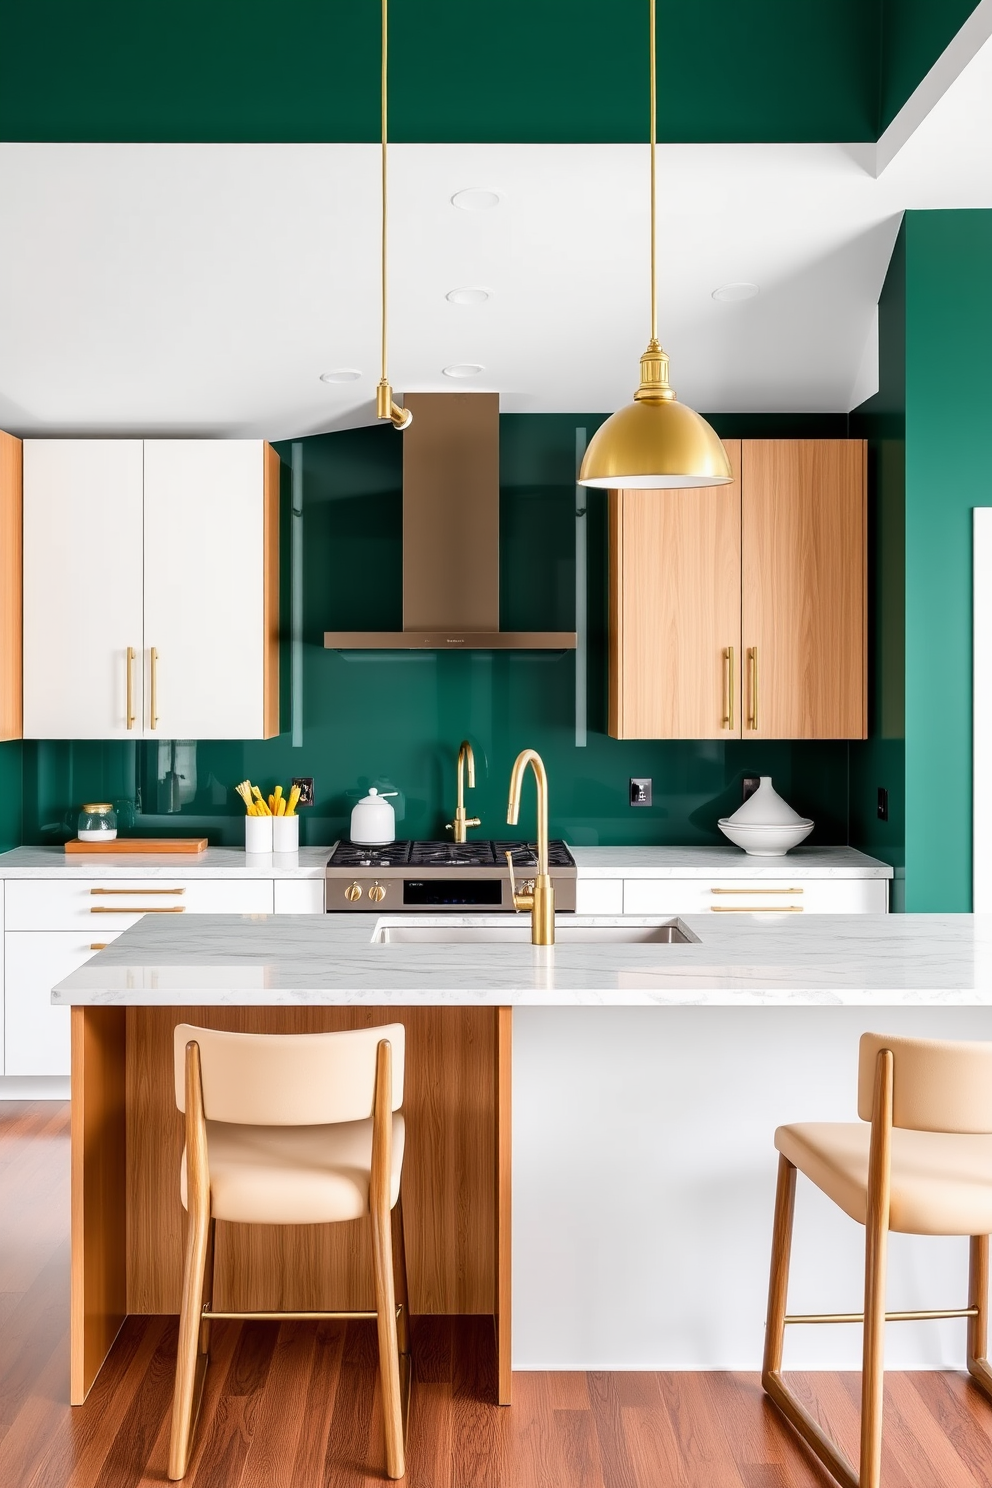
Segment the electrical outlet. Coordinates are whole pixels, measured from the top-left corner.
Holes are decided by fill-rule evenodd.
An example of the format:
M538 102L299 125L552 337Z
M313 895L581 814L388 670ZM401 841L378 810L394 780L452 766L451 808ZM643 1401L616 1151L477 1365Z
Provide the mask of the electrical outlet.
M312 806L314 802L314 777L294 777L291 784L300 788L300 795L298 801L298 806Z
M629 778L629 802L632 807L650 807L652 803L652 778Z
M760 785L760 777L755 776L745 775L742 780L742 802L748 800L758 789Z
M888 795L887 788L881 786L877 788L877 818L881 821L888 821Z

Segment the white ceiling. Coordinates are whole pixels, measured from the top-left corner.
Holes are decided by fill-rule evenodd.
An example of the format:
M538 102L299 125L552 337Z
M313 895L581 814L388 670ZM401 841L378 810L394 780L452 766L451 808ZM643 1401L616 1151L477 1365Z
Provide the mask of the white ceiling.
M0 148L0 426L16 432L146 433L286 437L371 422L378 369L378 147L368 145L7 145ZM680 397L704 411L847 411L875 389L875 309L903 208L992 207L992 42L983 44L876 179L874 146L814 145L665 146L660 151L660 329ZM647 149L642 146L401 145L391 149L390 371L398 390L497 390L505 412L606 412L630 399L647 333ZM449 204L454 191L473 184L500 192L497 209L467 214ZM760 285L758 297L735 305L712 300L715 287L741 279ZM447 290L484 284L494 296L483 306L452 306ZM453 383L440 369L460 361L483 364L481 376ZM328 387L318 374L341 366L363 371L357 383Z

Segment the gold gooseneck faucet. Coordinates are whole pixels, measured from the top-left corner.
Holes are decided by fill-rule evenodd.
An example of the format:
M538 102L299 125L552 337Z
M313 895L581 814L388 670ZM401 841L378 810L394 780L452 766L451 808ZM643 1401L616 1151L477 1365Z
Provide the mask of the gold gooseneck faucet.
M453 823L446 824L447 829L453 830L453 839L455 843L464 844L467 840L467 828L481 826L481 818L467 818L464 800L464 771L467 763L469 788L476 788L474 752L471 745L467 740L463 740L459 749L457 764L457 795L456 810Z
M540 756L534 749L525 749L516 757L511 774L507 822L515 826L518 820L522 780L528 764L533 768L537 791L537 845L538 869L530 892L518 893L514 878L512 854L506 851L514 908L518 911L530 911L532 918L531 942L535 945L553 945L555 941L555 895L548 869L548 786L546 769Z

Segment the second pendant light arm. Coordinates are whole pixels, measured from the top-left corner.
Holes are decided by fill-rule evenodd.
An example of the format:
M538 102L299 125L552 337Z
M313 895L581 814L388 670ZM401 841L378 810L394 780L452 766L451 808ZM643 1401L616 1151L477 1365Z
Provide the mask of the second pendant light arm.
M387 158L388 118L387 95L388 73L388 0L382 0L381 13L381 376L377 388L377 419L390 421L399 430L407 429L412 422L412 411L402 408L395 402L387 371L387 219Z

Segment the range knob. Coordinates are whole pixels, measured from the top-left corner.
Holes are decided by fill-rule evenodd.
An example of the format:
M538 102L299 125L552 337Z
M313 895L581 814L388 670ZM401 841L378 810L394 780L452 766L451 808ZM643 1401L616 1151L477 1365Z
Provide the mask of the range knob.
M369 890L369 896L370 900L376 903L382 902L386 895L386 888L376 881Z
M361 898L362 894L362 889L357 881L346 887L344 891L345 897L349 902L354 902Z

